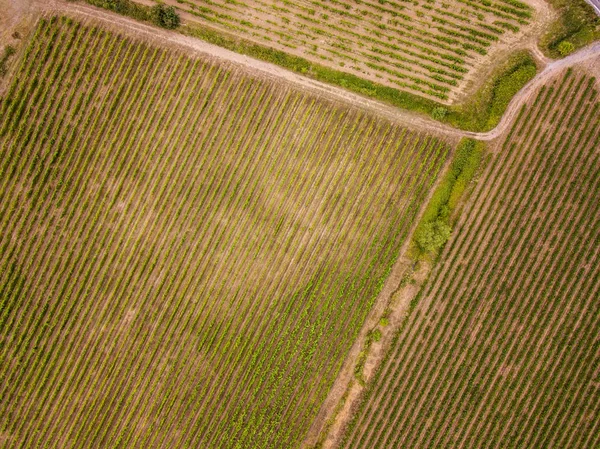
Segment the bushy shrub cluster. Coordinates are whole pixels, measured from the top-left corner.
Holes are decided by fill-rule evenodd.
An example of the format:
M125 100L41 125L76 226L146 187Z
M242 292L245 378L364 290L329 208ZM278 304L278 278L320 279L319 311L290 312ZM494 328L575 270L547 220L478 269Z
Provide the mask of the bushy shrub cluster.
M169 29L177 28L181 23L179 15L173 6L168 6L160 3L154 6L150 7L138 4L129 0L87 0L88 3L122 14L132 17L139 20L151 22L161 27Z
M442 248L451 235L453 217L468 185L480 164L483 154L484 143L470 139L464 139L458 147L448 172L434 192L421 220L415 232L414 241L418 257L432 255Z

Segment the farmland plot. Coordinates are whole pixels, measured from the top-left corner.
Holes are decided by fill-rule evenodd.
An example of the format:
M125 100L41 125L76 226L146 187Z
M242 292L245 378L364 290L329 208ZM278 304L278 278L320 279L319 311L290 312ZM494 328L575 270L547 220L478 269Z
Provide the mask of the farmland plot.
M54 18L41 21L0 105L0 443L5 448L48 447L65 448L112 447L292 448L298 445L326 395L448 152L446 143L249 75L236 68L151 46L87 24Z
M464 85L466 77L480 66L482 56L486 55L494 45L513 40L521 28L531 20L533 9L525 2L514 0L473 1L469 0L308 0L297 1L275 0L170 0L167 2L184 12L184 18L191 23L197 22L203 25L253 41L270 48L279 50L384 85L440 101L451 101Z
M600 445L599 343L600 285L600 104L593 78L569 71L540 90L534 101L523 107L509 136L497 145L493 159L483 174L454 236L448 243L435 270L421 291L415 311L406 319L342 441L340 448L591 448Z

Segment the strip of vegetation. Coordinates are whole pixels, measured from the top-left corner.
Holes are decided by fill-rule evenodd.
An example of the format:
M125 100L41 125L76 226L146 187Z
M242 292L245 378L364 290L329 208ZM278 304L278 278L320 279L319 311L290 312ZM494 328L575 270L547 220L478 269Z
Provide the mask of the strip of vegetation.
M180 18L174 7L165 5L160 3L151 7L139 4L129 0L85 0L90 4L114 11L118 13L132 17L138 20L149 22L164 28L171 29L178 28L181 22Z
M281 66L292 71L306 75L318 80L343 87L354 92L379 99L400 107L428 114L439 104L434 101L360 78L356 76L313 63L301 57L291 55L281 51L249 42L245 40L228 36L215 30L195 25L184 25L181 30L185 33L230 50Z
M476 131L485 131L490 130L497 126L512 99L537 73L537 65L528 51L521 51L514 54L491 75L489 80L467 103L456 106L447 111L443 111L444 121L458 128Z
M449 170L435 190L415 231L413 241L413 256L416 260L424 258L434 258L450 237L453 223L456 217L459 203L466 189L480 165L484 152L485 146L483 142L470 139L463 139L457 149Z
M475 95L474 99L465 105L449 107L436 101L367 80L357 76L314 63L304 58L288 54L282 51L254 43L205 26L186 24L178 28L181 32L235 52L278 65L287 69L310 77L317 80L342 87L353 92L379 100L400 108L425 114L438 121L449 124L460 129L472 131L487 131L496 126L513 96L535 75L537 70L533 58L526 52L517 53L491 77L489 82ZM88 2L141 20L154 22L149 14L151 8L133 3L129 0L85 0ZM112 4L127 5L116 9Z
M11 56L15 54L16 51L15 48L10 45L9 45L5 47L3 53L1 58L0 56L0 77L4 77L8 71L7 63Z
M585 46L600 38L600 18L595 13L592 7L584 0L548 0L551 5L559 12L559 17L550 27L549 31L544 35L540 41L540 49L548 56L554 58L564 57L576 50Z

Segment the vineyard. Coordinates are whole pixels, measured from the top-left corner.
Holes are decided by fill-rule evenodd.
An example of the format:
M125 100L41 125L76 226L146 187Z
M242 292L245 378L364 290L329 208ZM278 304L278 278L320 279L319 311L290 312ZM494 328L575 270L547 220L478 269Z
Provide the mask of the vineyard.
M178 8L190 25L196 23L255 42L267 48L284 52L380 84L443 102L453 101L473 71L481 66L481 58L499 43L514 42L520 29L531 21L533 9L524 2L516 0L409 0L308 0L298 1L276 0L169 0L168 3Z
M0 348L0 446L8 448L56 447L61 448L123 447L289 448L298 446L328 392L447 155L448 145L430 136L416 133L376 118L247 74L242 69L150 45L89 24L54 17L40 20L0 105Z
M570 69L540 89L533 100L523 107L508 137L499 142L450 241L413 305L414 309L403 322L388 353L342 438L339 448L595 448L600 446L599 342L600 236L600 107L595 79Z

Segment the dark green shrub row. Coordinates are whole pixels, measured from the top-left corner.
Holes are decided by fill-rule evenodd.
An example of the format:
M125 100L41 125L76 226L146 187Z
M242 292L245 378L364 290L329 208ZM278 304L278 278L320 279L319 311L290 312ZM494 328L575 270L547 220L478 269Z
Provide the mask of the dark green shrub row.
M488 82L466 103L455 107L449 110L445 121L458 128L476 131L493 129L499 122L514 95L528 83L537 74L537 68L533 58L526 50L514 54L491 75Z
M85 0L90 4L114 11L140 20L150 22L167 29L174 29L180 26L180 18L174 7L160 4L150 7L136 3L130 0Z

